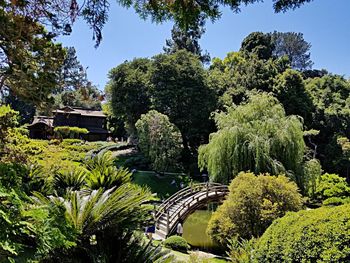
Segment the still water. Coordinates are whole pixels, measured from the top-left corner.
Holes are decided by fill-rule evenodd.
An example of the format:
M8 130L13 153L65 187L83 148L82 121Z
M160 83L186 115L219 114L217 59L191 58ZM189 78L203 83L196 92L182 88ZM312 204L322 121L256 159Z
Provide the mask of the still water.
M209 251L217 249L217 245L212 241L206 233L206 229L211 216L213 212L211 208L206 210L197 210L186 219L183 226L184 229L183 236L191 246L199 248L205 250Z

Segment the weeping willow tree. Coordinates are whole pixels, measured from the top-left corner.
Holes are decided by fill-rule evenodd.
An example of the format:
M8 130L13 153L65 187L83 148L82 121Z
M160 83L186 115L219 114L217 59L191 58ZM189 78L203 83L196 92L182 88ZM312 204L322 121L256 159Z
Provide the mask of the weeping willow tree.
M202 145L199 149L199 166L202 170L207 169L212 180L218 182L227 183L241 171L251 171L257 174L267 172L274 175L284 173L293 179L302 188L303 182L298 171L303 158L305 147L303 136L303 129L301 121L297 116L286 116L283 106L279 103L277 99L266 93L258 93L250 96L246 103L228 108L227 113L222 112L216 114L215 119L218 131L210 135L209 145Z

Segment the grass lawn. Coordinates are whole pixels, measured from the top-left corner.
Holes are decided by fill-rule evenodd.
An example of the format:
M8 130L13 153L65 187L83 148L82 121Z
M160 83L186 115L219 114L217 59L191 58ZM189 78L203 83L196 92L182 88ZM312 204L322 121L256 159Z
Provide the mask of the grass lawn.
M157 193L157 196L162 199L167 198L176 192L181 189L180 184L182 181L185 187L188 185L188 180L185 175L181 174L171 173L167 173L161 176L156 174L155 172L149 171L137 171L133 176L133 181L138 185L142 186L146 186L150 189L152 193ZM175 184L170 184L174 181L175 179Z

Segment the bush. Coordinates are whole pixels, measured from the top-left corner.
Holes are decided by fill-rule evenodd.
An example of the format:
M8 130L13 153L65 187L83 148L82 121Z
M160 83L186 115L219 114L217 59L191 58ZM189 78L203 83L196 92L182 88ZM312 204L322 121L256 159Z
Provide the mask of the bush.
M83 141L79 139L65 139L61 142L62 146L65 146L74 145L78 144L78 145L83 143Z
M350 262L350 204L336 207L324 207L313 210L303 211L295 213L289 213L284 217L275 221L267 230L260 239L256 245L254 258L256 262L315 262L319 263L334 262Z
M150 110L147 114L142 114L140 119L135 124L138 136L138 145L145 157L149 159L152 164L152 167L155 171L162 172L168 171L169 169L178 165L178 161L181 156L182 148L182 138L179 129L169 121L169 117L154 110Z
M173 236L171 236L164 241L163 244L165 247L170 249L178 251L182 251L187 252L187 251L190 247L185 239L179 236L175 235Z
M215 241L222 244L226 243L229 238L236 237L246 239L261 236L264 232L275 219L283 216L288 211L297 211L301 209L302 205L302 198L295 183L290 181L286 176L271 176L267 174L263 174L256 176L252 173L240 173L231 183L229 187L230 192L227 198L212 216L209 222L207 231L210 237Z
M24 165L17 163L0 163L0 186L2 186L8 189L15 188L20 188L22 185L22 179L27 175L28 171Z
M68 138L72 139L77 138L82 134L87 134L88 132L88 130L84 128L75 127L65 126L59 126L54 128L55 135L60 138Z
M331 174L325 173L327 174L322 175L320 180L317 182L316 189L315 193L318 200L322 201L324 205L335 205L344 204L349 202L350 194L350 188L346 181L346 179L339 176L335 174Z

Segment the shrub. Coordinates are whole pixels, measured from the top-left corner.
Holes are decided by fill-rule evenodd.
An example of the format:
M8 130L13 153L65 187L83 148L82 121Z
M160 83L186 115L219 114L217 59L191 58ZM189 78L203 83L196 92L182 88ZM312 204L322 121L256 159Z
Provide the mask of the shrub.
M162 172L167 171L171 167L176 167L182 151L182 138L179 129L169 121L169 117L154 110L150 110L147 114L142 114L140 119L135 124L137 131L141 152L149 159L152 164L152 168L157 171Z
M78 145L83 143L83 141L79 139L64 139L61 143L62 146L76 145L77 143Z
M93 189L106 188L106 189L114 187L118 187L123 184L130 182L131 178L131 174L129 170L125 168L121 167L122 168L115 168L113 160L108 153L106 153L102 155L97 155L86 162L87 173L85 178L86 184L88 188Z
M89 133L88 132L88 130L84 128L75 127L65 126L59 126L54 128L54 131L57 137L62 138L71 138L69 139L79 138L80 135Z
M28 172L24 165L16 163L0 163L0 186L2 186L8 189L15 188L20 188L22 185L22 181L23 177L25 177Z
M283 216L288 211L297 211L301 209L302 205L302 198L295 183L290 181L287 177L281 175L277 177L266 174L261 174L257 177L252 173L240 173L231 183L229 187L230 192L227 198L212 216L209 222L207 232L212 239L222 244L226 243L227 239L234 237L246 239L261 236L264 232L275 219Z
M85 171L81 168L76 168L75 170L71 171L69 171L59 172L55 174L53 182L54 189L58 192L58 194L62 195L68 191L71 190L75 191L80 190L85 183L86 171Z
M336 174L331 174L325 173L327 174L322 175L316 186L316 192L315 192L317 199L321 201L326 205L336 205L348 203L350 198L350 188L345 179Z
M315 262L319 263L338 262L349 262L350 258L350 250L349 246L350 240L350 205L344 205L335 207L324 207L312 210L302 211L295 213L288 213L285 217L278 219L270 226L257 243L254 254L255 262Z
M185 239L179 236L175 235L171 236L164 241L163 240L163 245L167 248L178 251L182 251L187 252L187 251L190 247Z
M320 163L318 159L312 159L305 162L303 169L304 178L305 194L309 197L313 199L315 198L317 183L319 181L322 174L322 168Z

